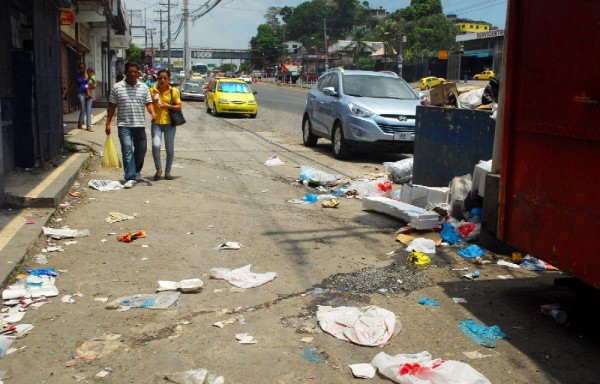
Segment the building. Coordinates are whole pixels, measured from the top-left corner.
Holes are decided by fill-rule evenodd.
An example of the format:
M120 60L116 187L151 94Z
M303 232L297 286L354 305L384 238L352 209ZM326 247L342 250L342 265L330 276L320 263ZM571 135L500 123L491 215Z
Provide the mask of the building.
M365 17L368 18L374 18L378 20L382 20L386 18L389 14L389 12L388 12L380 6L378 9L367 9Z
M453 21L456 26L460 29L462 33L470 33L487 32L491 30L492 26L490 23L483 21L478 21L467 19L461 18L457 18L455 14L451 14L446 16L449 20Z

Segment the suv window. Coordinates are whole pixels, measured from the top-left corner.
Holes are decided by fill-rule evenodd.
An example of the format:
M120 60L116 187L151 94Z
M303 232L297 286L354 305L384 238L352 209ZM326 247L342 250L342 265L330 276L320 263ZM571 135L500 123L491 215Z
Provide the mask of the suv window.
M345 75L343 78L343 93L347 95L376 98L388 98L408 100L414 100L419 98L412 90L409 85L399 78L395 77L370 75Z
M317 88L321 91L326 87L329 80L331 76L331 74L326 74L320 78L317 84Z
M339 83L338 74L336 73L332 73L327 83L326 87L333 87L335 91L339 93Z

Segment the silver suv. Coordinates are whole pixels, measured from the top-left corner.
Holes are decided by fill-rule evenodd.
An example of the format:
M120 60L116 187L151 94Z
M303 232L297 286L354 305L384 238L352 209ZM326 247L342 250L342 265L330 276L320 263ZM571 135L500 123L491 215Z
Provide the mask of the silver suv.
M333 143L334 156L339 159L347 158L354 149L371 149L398 152L412 150L414 141L416 108L420 103L419 97L403 79L391 72L379 72L336 69L324 73L308 95L302 125L304 145L308 147L315 146L319 138L330 139Z

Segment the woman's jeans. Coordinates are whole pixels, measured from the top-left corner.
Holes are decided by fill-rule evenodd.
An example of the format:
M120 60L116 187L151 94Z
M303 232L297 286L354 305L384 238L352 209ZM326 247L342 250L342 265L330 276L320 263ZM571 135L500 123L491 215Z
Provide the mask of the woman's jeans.
M152 153L155 165L157 171L162 169L160 154L162 138L162 134L164 133L164 137L166 153L166 162L165 173L170 174L174 156L174 143L176 128L169 124L160 124L152 123L151 127L152 145Z
M121 146L125 180L136 180L136 173L141 172L144 164L144 159L147 149L147 138L145 130L145 127L126 127L120 126L118 129L118 134Z
M88 129L92 125L92 121L91 121L93 98L88 98L86 93L78 93L78 98L80 105L80 112L78 120L78 125L83 127L84 123L84 116L85 118L85 122Z

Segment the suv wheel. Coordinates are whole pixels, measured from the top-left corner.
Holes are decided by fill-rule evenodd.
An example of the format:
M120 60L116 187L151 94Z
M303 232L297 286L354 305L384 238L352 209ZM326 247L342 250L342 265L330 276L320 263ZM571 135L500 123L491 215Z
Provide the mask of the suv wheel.
M309 116L307 115L306 115L303 120L302 126L303 140L304 146L309 147L314 147L318 141L318 137L313 134L312 131L312 124Z
M334 130L332 136L332 140L334 156L338 159L344 159L348 157L350 153L350 149L344 137L343 130L341 123L337 122L334 126Z

